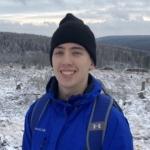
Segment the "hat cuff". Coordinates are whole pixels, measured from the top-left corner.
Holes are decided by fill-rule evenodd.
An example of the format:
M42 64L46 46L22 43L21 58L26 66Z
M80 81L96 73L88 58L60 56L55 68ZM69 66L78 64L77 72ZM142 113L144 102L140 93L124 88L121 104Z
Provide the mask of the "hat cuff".
M68 22L68 23L61 25L56 31L53 35L52 39L51 40L51 45L50 58L51 60L52 56L54 50L58 45L66 43L76 43L84 47L87 52L88 52L90 56L93 61L93 62L96 66L96 44L94 35L90 29L89 28L89 27L83 24L81 24L73 22ZM52 66L52 62L50 59L51 64Z

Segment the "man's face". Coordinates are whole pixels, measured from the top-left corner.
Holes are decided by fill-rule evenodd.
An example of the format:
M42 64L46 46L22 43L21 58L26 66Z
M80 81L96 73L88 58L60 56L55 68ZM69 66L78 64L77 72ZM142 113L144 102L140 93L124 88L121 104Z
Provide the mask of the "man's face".
M88 77L89 70L93 69L94 67L93 63L88 53L85 49L85 48L78 44L72 43L66 43L60 45L55 48L52 57L52 63L54 71L54 73L58 81L59 86L63 88L69 88L74 89L72 88L78 89L82 88L83 84L87 85Z

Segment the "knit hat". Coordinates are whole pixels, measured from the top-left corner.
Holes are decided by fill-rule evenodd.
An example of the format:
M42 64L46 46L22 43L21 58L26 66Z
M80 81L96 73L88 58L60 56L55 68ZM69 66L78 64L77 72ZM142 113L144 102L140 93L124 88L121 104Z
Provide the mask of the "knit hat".
M55 32L54 33L51 40L50 60L51 66L52 64L52 57L54 49L55 48L59 45L65 43L70 43L68 42L75 43L76 43L82 46L86 49L90 56L93 61L93 62L96 66L96 45L95 38L93 33L88 26L84 24L84 22L80 19L76 17L72 14L68 13L60 22L59 26Z

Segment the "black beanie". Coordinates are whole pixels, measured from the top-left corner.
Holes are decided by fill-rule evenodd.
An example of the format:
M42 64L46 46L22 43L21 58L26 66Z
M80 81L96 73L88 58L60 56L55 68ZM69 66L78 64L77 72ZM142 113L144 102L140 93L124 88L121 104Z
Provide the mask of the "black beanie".
M51 66L52 64L52 57L54 49L55 48L59 45L65 43L70 43L68 42L75 43L76 43L82 46L86 49L90 56L93 61L93 62L96 66L96 45L95 38L93 33L87 25L85 25L83 21L73 15L69 13L60 21L60 22L59 26L55 32L54 33L51 40L50 60Z

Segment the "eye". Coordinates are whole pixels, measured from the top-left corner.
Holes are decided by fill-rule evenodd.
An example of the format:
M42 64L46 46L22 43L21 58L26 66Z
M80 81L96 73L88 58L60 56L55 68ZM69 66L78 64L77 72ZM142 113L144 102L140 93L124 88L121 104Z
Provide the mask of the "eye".
M53 54L56 55L63 55L65 53L61 50L55 50Z
M72 54L75 55L82 55L82 52L80 51L73 51Z

